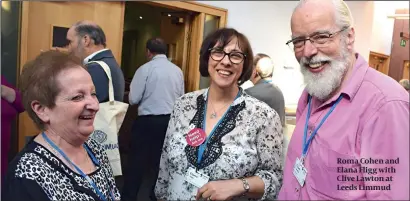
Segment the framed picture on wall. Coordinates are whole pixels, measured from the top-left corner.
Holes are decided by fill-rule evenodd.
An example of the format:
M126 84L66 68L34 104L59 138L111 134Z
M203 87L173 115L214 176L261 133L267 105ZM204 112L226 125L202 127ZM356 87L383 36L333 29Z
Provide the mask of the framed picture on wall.
M68 51L67 47L68 49L69 42L66 37L69 29L69 26L53 25L51 27L51 39L50 43L51 45L50 49L54 49L55 50L57 49L61 51Z

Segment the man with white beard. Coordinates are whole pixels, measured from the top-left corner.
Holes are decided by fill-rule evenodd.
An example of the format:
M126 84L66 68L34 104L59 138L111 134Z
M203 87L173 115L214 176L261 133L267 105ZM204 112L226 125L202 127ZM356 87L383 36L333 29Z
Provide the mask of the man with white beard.
M288 148L284 173L283 185L279 194L279 200L372 200L376 199L409 200L409 94L394 80L370 67L363 57L354 51L355 34L351 13L346 4L341 0L304 0L294 10L291 20L292 39L287 44L291 46L298 61L306 84L306 88L299 99L296 117L297 123ZM364 171L369 169L378 171L372 172Z

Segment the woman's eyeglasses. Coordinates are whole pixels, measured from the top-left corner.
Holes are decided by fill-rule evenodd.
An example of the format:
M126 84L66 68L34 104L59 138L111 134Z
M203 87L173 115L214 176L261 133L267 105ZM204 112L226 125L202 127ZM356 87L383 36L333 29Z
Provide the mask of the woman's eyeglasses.
M239 64L239 63L243 62L246 57L247 56L243 53L239 52L233 52L227 53L223 50L215 48L211 48L209 49L210 53L210 57L214 60L217 61L221 61L227 54L231 63L235 64Z

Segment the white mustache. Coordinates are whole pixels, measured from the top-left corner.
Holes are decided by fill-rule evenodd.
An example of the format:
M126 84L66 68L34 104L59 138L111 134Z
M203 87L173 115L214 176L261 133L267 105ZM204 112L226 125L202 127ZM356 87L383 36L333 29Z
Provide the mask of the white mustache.
M305 66L303 65L308 65L314 63L324 62L329 61L331 62L335 60L327 56L321 55L317 55L309 59L306 57L302 57L299 63L301 64L299 65Z

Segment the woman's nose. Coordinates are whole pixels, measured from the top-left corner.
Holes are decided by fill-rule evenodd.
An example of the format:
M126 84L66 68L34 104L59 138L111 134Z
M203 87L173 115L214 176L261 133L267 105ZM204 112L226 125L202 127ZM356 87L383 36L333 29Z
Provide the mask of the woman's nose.
M99 109L99 103L96 97L92 96L88 99L88 102L86 106L87 109L92 110L98 111Z
M229 55L226 55L222 58L221 63L225 65L226 65L226 66L231 64L231 62L229 58Z

